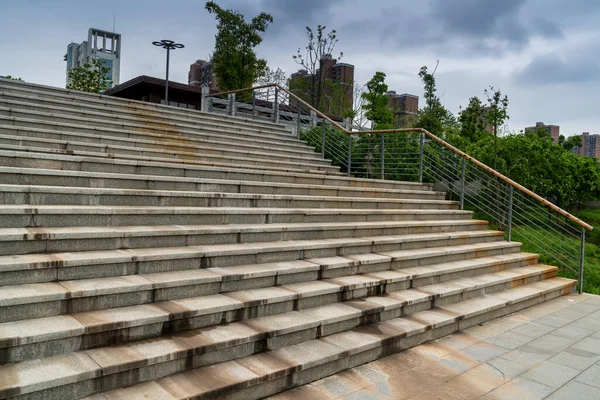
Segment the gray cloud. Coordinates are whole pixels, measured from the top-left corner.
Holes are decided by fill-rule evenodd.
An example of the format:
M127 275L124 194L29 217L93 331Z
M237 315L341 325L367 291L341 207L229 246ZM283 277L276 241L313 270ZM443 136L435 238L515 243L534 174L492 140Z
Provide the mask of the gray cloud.
M577 57L577 58L562 59L556 54L548 54L535 59L528 64L514 75L515 81L520 84L528 86L550 85L557 84L586 84L592 82L600 83L600 64L598 59Z

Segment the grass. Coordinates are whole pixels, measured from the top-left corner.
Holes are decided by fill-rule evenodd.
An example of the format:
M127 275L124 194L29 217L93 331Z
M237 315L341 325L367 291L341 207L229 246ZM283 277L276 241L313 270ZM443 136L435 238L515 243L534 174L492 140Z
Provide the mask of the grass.
M551 235L543 229L517 225L513 227L511 240L524 243L521 251L540 254L540 263L559 266L558 276L574 279L578 279L578 265L580 246L580 241L563 236ZM579 212L576 216L595 227L592 232L586 231L584 281L583 292L600 295L600 208L586 208ZM473 218L491 221L493 220L490 216L480 212L475 212ZM490 229L500 229L494 223L490 223ZM548 243L546 246L540 245L541 241ZM566 249L562 251L556 249Z

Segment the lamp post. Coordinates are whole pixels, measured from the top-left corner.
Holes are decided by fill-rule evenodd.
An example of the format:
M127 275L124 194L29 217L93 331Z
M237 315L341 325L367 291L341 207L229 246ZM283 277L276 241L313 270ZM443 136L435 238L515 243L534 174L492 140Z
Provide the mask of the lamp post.
M183 44L176 43L171 40L162 40L160 41L156 41L152 42L153 45L161 47L167 50L166 67L165 95L165 104L167 105L169 104L168 99L168 94L169 72L169 65L170 51L177 49L184 48Z

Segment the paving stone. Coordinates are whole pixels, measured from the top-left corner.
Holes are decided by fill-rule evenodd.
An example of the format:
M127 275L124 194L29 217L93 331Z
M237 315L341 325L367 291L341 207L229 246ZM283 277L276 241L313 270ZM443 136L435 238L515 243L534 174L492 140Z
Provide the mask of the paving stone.
M324 400L335 399L336 397L327 392L320 389L316 387L312 384L308 384L294 389L283 392L274 396L269 397L269 400L318 400L322 399Z
M555 352L533 347L528 345L524 345L519 348L504 354L500 356L500 358L520 364L526 366L530 368L541 362L546 360L553 356Z
M511 379L521 374L529 369L529 367L521 364L517 363L501 358L495 358L486 362L488 364L502 373L506 378Z
M557 352L561 351L567 348L576 343L576 340L564 338L559 336L556 336L552 334L548 334L543 336L528 343L528 345L542 349Z
M600 363L597 363L590 367L574 379L578 382L583 383L600 389Z
M592 330L576 327L570 324L566 326L559 328L552 332L552 335L563 337L569 339L578 340L578 341L595 333Z
M571 320L564 318L560 317L560 312L556 312L532 321L537 324L544 325L552 327L557 328L563 327L571 322Z
M572 348L585 351L599 355L600 355L600 339L598 339L589 337L580 341L572 346Z
M541 325L533 323L529 323L520 326L511 330L515 333L531 337L532 338L537 338L549 333L555 330L555 328L544 325Z
M491 344L483 342L480 342L476 344L466 348L462 350L462 354L463 353L475 360L481 363L486 362L501 355L506 353L507 349Z
M485 396L485 399L502 400L539 400L544 399L556 389L528 379L517 377L494 390Z
M580 373L579 370L561 365L548 361L544 361L522 374L523 378L529 379L556 389L560 387L572 379Z
M568 348L554 356L547 361L577 369L581 371L586 369L600 360L600 355L581 350L574 348Z
M485 342L507 349L512 350L517 348L533 340L530 336L521 335L512 331L508 331L496 336L485 339Z
M595 387L590 386L580 383L576 381L571 381L556 391L550 396L546 399L551 400L562 400L566 399L577 400L595 400L600 399L600 389Z

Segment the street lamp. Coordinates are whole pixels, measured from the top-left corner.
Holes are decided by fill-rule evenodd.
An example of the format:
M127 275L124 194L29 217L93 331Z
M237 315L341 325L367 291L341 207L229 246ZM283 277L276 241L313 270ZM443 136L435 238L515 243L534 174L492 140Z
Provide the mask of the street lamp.
M167 105L169 104L168 99L168 93L169 71L169 62L170 50L180 49L185 47L183 46L185 45L176 43L170 40L162 40L160 41L156 41L152 42L153 45L161 47L167 50L166 67L166 71L165 94L165 104Z

